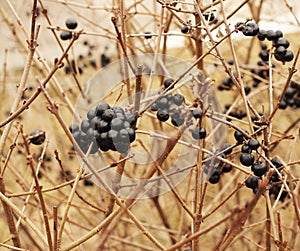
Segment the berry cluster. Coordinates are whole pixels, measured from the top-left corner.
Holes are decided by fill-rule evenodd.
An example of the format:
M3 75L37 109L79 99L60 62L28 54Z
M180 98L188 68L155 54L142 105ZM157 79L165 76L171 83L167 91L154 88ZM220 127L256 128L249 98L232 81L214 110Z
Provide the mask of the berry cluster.
M173 94L168 94L161 97L152 104L150 108L151 110L156 112L156 115L159 121L166 122L171 116L171 122L174 126L178 127L184 124L186 115L183 108L184 97L180 94L176 93L178 94L171 95ZM205 138L207 133L205 128L201 127L196 127L191 130L191 134L193 138L197 140ZM197 120L202 118L202 110L199 108L194 108L191 112L193 117ZM174 81L172 78L169 78L164 81L164 87L165 89L169 88ZM162 90L157 93L160 94Z
M288 48L290 44L288 40L287 39L283 37L283 35L282 31L278 30L277 31L271 30L265 30L259 29L258 25L256 23L252 22L248 22L245 24L242 22L238 22L236 25L237 29L242 32L245 36L257 36L257 37L260 41L264 41L266 39L273 42L273 47L275 48L274 55L276 60L283 62L283 63L292 61L294 57L294 55L292 51L287 49ZM263 50L262 54L259 56L261 57L263 61L269 61L269 53L267 50Z
M78 25L77 21L73 18L68 18L65 22L66 27L69 29L74 30L77 26ZM63 40L68 40L72 38L72 32L70 31L62 31L60 35L60 38Z
M106 103L99 103L95 109L88 110L87 119L83 120L80 126L74 124L70 126L70 130L72 133L74 138L84 153L87 152L92 143L90 154L96 153L99 149L104 152L109 150L116 151L123 154L129 151L130 145L136 138L135 130L132 128L136 122L136 118L130 113L125 112L123 108L119 107L111 107Z
M171 116L171 123L175 126L180 126L185 122L184 118L184 114L182 114L182 106L184 99L184 97L180 94L168 94L161 97L153 103L151 107L150 108L151 110L156 112L156 115L159 121L166 122ZM164 88L168 88L175 81L171 78L169 78L164 81ZM162 93L161 92L160 90L158 94Z
M267 174L267 167L265 162L260 162L252 165L251 169L254 175L248 177L245 183L246 187L250 188L255 193L256 193L258 186L259 180L261 180L263 175ZM274 196L274 198L276 198L280 195L279 199L282 203L288 197L288 193L284 190L280 193L282 189L281 179L277 172L274 172L270 178L270 183L269 194L270 196ZM280 173L283 177L283 173L279 171L282 167L282 164L280 160L276 157L271 159L271 162Z
M275 47L275 53L274 51L275 59L282 62L289 62L293 60L294 56L292 51L286 49L288 48L290 44L288 40L287 39L283 37L283 35L282 31L278 30L277 31L271 30L266 31L264 30L260 30L257 36L260 41L264 41L266 39L273 42L273 46Z
M229 164L221 161L217 158L214 158L214 155L209 155L206 159L205 164L204 171L208 176L208 181L212 184L214 184L218 183L220 179L222 174L230 172L232 170L232 166ZM216 156L220 154L220 157L225 158L230 154L232 153L232 147L230 144L226 143L221 146L220 150L216 152Z
M284 97L280 103L279 108L281 109L285 109L288 107L286 106L298 108L300 107L300 85L294 82L292 82L290 87L288 87L284 94Z
M243 22L239 22L235 25L237 26L239 31L243 31L241 32L246 36L255 36L259 33L259 29L258 25L254 22L247 22L244 26L244 23Z

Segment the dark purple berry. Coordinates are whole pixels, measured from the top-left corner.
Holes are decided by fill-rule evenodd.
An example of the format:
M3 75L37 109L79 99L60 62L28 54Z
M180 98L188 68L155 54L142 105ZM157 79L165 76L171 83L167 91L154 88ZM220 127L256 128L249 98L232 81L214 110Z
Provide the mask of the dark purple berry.
M173 103L177 105L178 106L179 106L183 103L184 99L184 97L180 94L175 94L173 97Z
M243 144L241 148L242 153L251 153L252 150L250 148L248 144Z
M65 23L67 28L70 29L75 29L76 28L78 24L76 20L73 18L68 18Z
M31 143L35 145L40 145L44 142L46 137L45 136L45 131L44 131L37 129L30 133L29 138Z
M157 117L160 121L164 122L168 120L169 119L169 115L167 111L165 110L158 110L157 113Z
M81 130L82 132L86 132L91 126L90 121L88 120L83 120L81 124Z
M240 160L241 164L245 165L246 166L251 166L254 162L254 156L250 153L242 153L240 156Z
M286 50L286 52L282 57L283 60L287 62L289 62L293 60L294 59L294 55L292 51L290 50Z
M202 139L206 137L206 132L205 128L201 127L202 128L195 127L197 128L192 129L192 137L197 140L200 139Z
M198 119L202 118L202 110L199 108L194 108L196 109L192 110L192 114L194 118Z
M150 32L145 32L146 35L143 37L146 39L151 39L152 37L152 35L148 35L152 33Z
M279 38L275 41L275 45L277 48L281 46L282 46L286 49L288 48L290 44L288 40L285 38L281 37Z
M265 40L265 39L267 35L267 31L263 30L259 30L258 34L257 35L258 39L261 41Z
M254 139L250 139L248 142L248 145L251 150L257 150L260 145L258 141L259 140Z
M60 35L60 38L63 40L68 40L72 38L72 32L68 31L62 31Z
M225 163L222 168L222 172L225 173L227 173L231 171L232 169L232 165Z
M272 41L273 41L277 38L276 33L274 30L269 30L266 32L266 36L267 40Z
M258 183L259 179L257 176L249 176L246 181L245 183L246 187L253 189L258 187Z
M169 78L165 80L164 83L164 88L167 89L170 85L171 87L171 84L175 81L171 78Z
M267 171L267 167L265 162L261 162L257 163L253 163L251 167L251 171L255 174L253 175L260 176L264 175Z
M106 103L101 103L99 104L98 104L95 110L96 111L96 115L99 117L101 117L105 110L110 109L110 106Z
M112 110L114 109L108 109L104 111L101 117L102 119L108 122L109 122L116 116L114 111Z
M227 143L226 143L222 145L221 149L222 153L224 150L224 154L227 155L231 154L232 153L232 149L231 144Z
M243 143L244 139L245 139L243 134L239 131L235 131L234 133L234 137L238 143Z
M189 28L187 26L183 26L181 29L181 31L184 35L185 34L189 32Z

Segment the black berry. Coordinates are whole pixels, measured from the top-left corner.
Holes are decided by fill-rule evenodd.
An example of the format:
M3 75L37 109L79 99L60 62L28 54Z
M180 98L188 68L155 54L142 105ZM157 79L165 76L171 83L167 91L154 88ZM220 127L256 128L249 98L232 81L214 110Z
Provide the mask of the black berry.
M76 28L78 24L76 20L73 18L68 18L65 23L67 28L70 29L75 29Z
M251 166L254 162L254 156L250 153L242 153L240 156L240 160L241 164L245 165L246 166Z
M72 32L68 31L62 31L60 35L60 38L63 40L68 40L72 38Z
M41 130L37 129L30 133L30 137L29 138L31 143L35 145L41 145L45 140L45 132Z

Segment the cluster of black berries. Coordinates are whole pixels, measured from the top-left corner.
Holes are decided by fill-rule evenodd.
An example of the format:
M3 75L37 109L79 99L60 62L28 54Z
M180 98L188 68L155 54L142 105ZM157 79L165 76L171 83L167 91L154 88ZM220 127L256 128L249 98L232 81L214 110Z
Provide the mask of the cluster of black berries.
M72 30L76 28L78 24L76 20L73 18L68 18L65 22L65 24L67 28ZM60 38L63 40L68 40L72 38L72 32L70 31L62 31L60 35Z
M185 110L182 106L184 101L184 97L180 94L176 93L178 94L171 95L173 94L168 94L161 97L152 104L150 108L151 110L156 112L156 115L159 121L166 122L171 116L171 122L174 126L178 127L184 124L185 120L185 116L188 115L184 112ZM201 127L196 127L191 130L191 134L193 138L197 140L202 139L206 137L206 132L205 128ZM202 110L199 108L194 108L191 112L193 117L196 119L202 119ZM170 87L174 81L172 78L167 78L164 82L164 88L166 89ZM162 90L157 93L160 94Z
M279 106L280 109L286 109L288 105L290 107L299 108L300 106L300 85L294 82L292 82L290 87L288 87L284 94L284 97L280 103Z
M180 94L168 94L161 97L152 104L150 108L151 110L156 112L156 115L159 120L163 122L167 121L171 116L171 123L175 126L181 126L184 122L184 114L182 114L182 106L184 99L184 97ZM164 81L164 88L167 88L175 81L171 78L169 78ZM159 94L163 91L162 90L157 93Z
M293 60L294 56L293 52L292 51L287 49L288 48L290 44L288 40L287 39L283 37L283 35L282 31L278 30L277 31L271 30L265 30L259 29L258 25L256 23L252 22L248 22L245 24L242 22L237 22L236 26L240 32L241 30L245 36L257 36L257 37L260 41L264 41L266 39L273 42L273 46L275 47L275 53L274 51L275 59L284 63L285 62L289 62ZM265 62L269 60L269 53L268 51L263 49L263 50L260 54L261 59Z
M275 47L275 53L274 51L275 59L282 62L289 62L293 60L294 56L292 51L287 49L288 48L290 44L288 40L287 39L283 37L283 35L282 31L278 30L277 31L271 30L260 30L257 36L260 41L264 41L266 39L273 42L273 46Z
M225 158L230 154L232 153L232 147L230 144L226 143L221 146L220 150L216 152L216 155L210 155L206 157L205 165L204 167L204 171L208 176L208 180L211 184L215 184L219 182L220 179L222 174L230 172L232 170L232 166L229 164L222 161L215 157L216 156L220 155L220 157Z
M254 22L248 22L245 24L242 22L238 22L236 25L236 26L240 32L241 30L242 32L245 36L255 36L259 33L259 29L258 25Z
M99 103L95 109L91 109L87 114L87 119L83 120L80 126L74 124L70 126L70 130L72 133L74 138L84 153L87 152L92 143L90 154L96 153L99 149L104 152L109 150L116 151L123 154L129 151L130 145L136 138L135 130L133 128L136 122L136 118L130 113L125 112L123 108L119 107L111 107L106 103Z
M261 180L263 175L267 174L267 167L265 162L260 162L252 165L251 169L254 174L254 175L248 177L245 184L248 188L252 189L253 192L256 193L258 186L259 180ZM274 198L276 198L280 195L279 199L282 203L288 196L288 192L284 190L283 190L281 194L280 193L280 192L282 188L281 179L277 172L274 172L270 178L270 183L269 194L270 196L274 196ZM281 162L277 157L271 159L271 162L280 173L283 177L283 173L279 171L283 166Z

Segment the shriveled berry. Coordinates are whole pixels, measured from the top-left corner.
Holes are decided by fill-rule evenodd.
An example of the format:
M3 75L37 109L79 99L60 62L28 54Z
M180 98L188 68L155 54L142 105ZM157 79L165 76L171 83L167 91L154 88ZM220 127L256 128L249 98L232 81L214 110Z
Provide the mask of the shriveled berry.
M30 134L29 138L31 143L35 145L41 145L45 140L45 131L44 131L37 129L30 133Z
M250 93L251 89L249 86L245 86L247 87L244 87L245 94L248 95Z
M197 119L202 118L202 110L199 108L194 108L196 109L192 110L192 113L193 117Z
M254 139L250 139L248 143L249 148L252 150L257 150L260 145L258 140Z
M101 54L101 67L105 67L106 66L110 63L110 59L107 55L103 54Z
M246 166L251 166L254 162L254 156L250 153L242 153L240 156L240 160L241 164L245 165Z
M245 183L246 187L253 189L258 187L258 183L259 179L257 176L249 176L246 181Z
M214 20L215 18L215 16L213 12L207 12L203 14L203 15L205 19L205 20L210 22Z
M67 28L70 29L75 29L76 28L78 24L76 20L77 19L72 18L68 18L65 23Z

